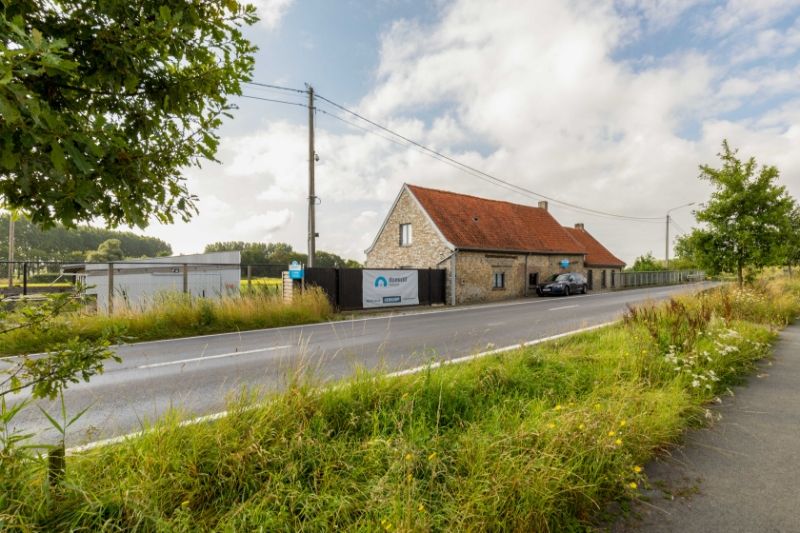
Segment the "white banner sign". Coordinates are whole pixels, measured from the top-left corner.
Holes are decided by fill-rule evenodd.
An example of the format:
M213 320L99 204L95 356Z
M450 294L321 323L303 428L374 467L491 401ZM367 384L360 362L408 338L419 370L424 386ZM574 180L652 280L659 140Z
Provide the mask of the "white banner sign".
M362 281L363 293L363 307L368 308L409 305L419 305L418 284L418 270L368 270L364 269Z

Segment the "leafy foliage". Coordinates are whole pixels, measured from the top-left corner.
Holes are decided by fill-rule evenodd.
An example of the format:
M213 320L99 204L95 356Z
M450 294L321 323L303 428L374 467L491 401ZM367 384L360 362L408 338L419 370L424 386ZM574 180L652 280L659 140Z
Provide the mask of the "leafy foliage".
M87 253L86 260L90 262L106 262L122 260L125 256L119 239L109 239L100 244L97 250Z
M83 261L88 251L96 250L105 240L118 239L127 257L153 257L173 254L169 244L159 238L141 236L134 233L82 226L75 228L67 228L60 224L48 230L43 230L22 216L15 221L15 258L20 261ZM0 235L8 235L8 214L1 214L0 219ZM7 257L8 251L6 238L0 241L0 257Z
M67 338L50 346L46 355L21 355L11 360L3 369L0 379L0 396L5 396L31 386L31 395L35 398L54 398L70 384L88 380L93 375L103 371L103 364L106 359L121 360L109 349L111 342L119 339L116 330L108 329L94 339L86 340L75 337ZM22 306L13 312L3 311L0 315L0 335L7 335L13 332L24 331L31 336L46 336L58 317L68 311L74 311L77 305L72 294L63 293L50 295L42 302L24 302Z
M195 211L194 198L188 191L180 172L181 168L214 159L219 140L214 131L231 108L228 96L240 93L240 82L247 80L253 66L254 46L243 37L240 26L255 22L255 7L234 0L190 2L179 0L125 2L102 0L0 0L0 195L8 206L17 209L39 226L51 226L57 221L69 226L101 216L111 226L122 224L145 226L151 216L168 223L178 216L187 220Z
M645 255L640 256L636 258L634 263L630 269L632 271L637 271L641 272L650 271L657 271L664 270L663 265L653 255L652 251L648 251Z
M704 229L694 229L692 233L679 239L677 248L680 255L691 257L700 267L713 274L724 272L736 272L740 287L744 280L744 268L757 269L773 263L783 242L792 230L791 216L796 204L784 187L776 184L780 173L775 166L762 166L759 170L754 157L744 162L737 158L737 151L730 149L727 141L723 141L721 154L722 167L718 169L707 165L700 166L700 178L709 181L715 190L704 208L695 213L697 220L706 224Z
M227 242L218 242L206 245L205 249L206 253L225 251L241 251L242 264L265 264L286 265L294 261L306 263L308 258L307 254L295 251L291 245L286 243L271 243L231 241ZM317 251L315 266L320 267L334 267L357 268L362 267L360 263L351 259L345 259L335 254L323 251Z

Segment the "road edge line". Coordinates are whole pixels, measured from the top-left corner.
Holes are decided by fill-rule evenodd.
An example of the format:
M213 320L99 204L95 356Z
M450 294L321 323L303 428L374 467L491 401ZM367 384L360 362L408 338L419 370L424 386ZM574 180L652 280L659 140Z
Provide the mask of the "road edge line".
M488 356L520 349L607 327L620 322L620 320L614 320L542 338L480 352L476 354L440 361L404 370L387 373L384 377L392 378L415 374L423 371L437 369L445 366L460 364L480 359ZM151 428L101 440L65 449L67 455L73 455L90 450L124 442L130 439L135 439L153 431L156 428ZM184 427L207 422L223 418L229 415L229 410L219 412L182 421L177 426ZM248 407L247 409L254 409L264 405L264 403ZM323 387L323 389L335 389L342 385L334 385L330 387Z

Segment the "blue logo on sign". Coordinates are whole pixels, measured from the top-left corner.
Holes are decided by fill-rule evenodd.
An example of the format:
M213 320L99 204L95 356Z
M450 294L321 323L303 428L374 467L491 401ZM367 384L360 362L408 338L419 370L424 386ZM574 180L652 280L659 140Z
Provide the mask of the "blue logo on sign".
M380 277L377 277L374 283L375 288L380 287L386 287L388 286L388 282L386 278L382 276L378 276Z

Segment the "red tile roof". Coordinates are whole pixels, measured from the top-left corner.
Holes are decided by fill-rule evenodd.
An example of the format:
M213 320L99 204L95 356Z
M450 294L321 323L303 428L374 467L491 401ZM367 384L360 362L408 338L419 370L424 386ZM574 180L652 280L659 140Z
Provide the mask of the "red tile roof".
M583 228L573 228L565 227L572 237L583 245L586 251L586 257L585 262L586 266L624 267L626 264L615 256Z
M560 225L546 209L507 202L487 199L445 191L425 188L413 185L406 185L448 241L458 248L479 250L576 254L585 254L585 246L574 239L566 229Z

